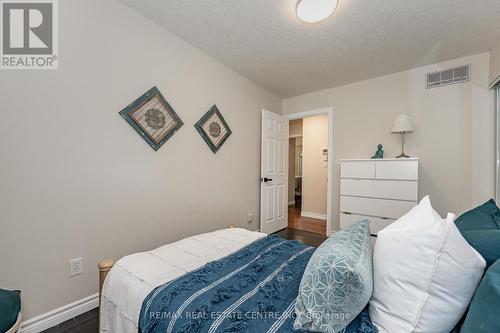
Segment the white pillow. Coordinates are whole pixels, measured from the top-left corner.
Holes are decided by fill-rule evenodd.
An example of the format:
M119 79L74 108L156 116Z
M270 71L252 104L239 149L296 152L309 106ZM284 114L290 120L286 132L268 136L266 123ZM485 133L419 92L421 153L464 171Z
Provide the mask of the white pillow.
M481 255L470 246L461 235L454 223L454 215L450 213L444 221L432 207L429 198L425 197L421 202L408 213L378 233L374 251L374 289L369 308L370 318L381 333L409 333L418 332L447 333L453 329L464 313L482 276L486 264Z

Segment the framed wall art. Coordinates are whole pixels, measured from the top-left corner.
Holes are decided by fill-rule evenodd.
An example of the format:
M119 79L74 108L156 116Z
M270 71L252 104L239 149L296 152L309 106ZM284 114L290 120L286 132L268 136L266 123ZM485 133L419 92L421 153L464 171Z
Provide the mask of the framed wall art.
M156 151L183 125L182 121L160 92L155 86L118 113L143 137L143 139Z
M213 105L210 109L195 125L195 127L201 136L213 152L216 153L225 142L231 134L232 132L216 105Z

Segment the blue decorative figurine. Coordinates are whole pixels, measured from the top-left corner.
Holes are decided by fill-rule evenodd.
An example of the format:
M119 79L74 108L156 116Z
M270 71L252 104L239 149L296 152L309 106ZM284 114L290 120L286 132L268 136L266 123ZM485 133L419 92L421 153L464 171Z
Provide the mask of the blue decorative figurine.
M378 144L377 149L377 151L376 151L374 156L370 157L373 159L382 159L384 155L383 147L382 144Z

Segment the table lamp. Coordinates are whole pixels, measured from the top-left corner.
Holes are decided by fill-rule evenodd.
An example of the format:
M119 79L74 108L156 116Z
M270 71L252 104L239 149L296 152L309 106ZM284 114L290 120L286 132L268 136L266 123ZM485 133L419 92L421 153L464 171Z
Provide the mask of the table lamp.
M407 133L411 133L413 130L410 117L408 115L404 114L399 114L395 120L392 128L391 133L396 133L401 134L402 140L402 153L398 156L395 158L410 158L404 153L405 135Z

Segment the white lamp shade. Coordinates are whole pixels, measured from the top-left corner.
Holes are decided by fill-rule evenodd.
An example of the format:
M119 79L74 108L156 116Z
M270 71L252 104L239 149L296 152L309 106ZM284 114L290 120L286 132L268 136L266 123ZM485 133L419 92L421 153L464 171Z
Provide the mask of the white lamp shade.
M394 122L391 132L394 133L400 133L404 132L408 133L413 131L411 120L409 116L405 114L402 114L398 115Z

